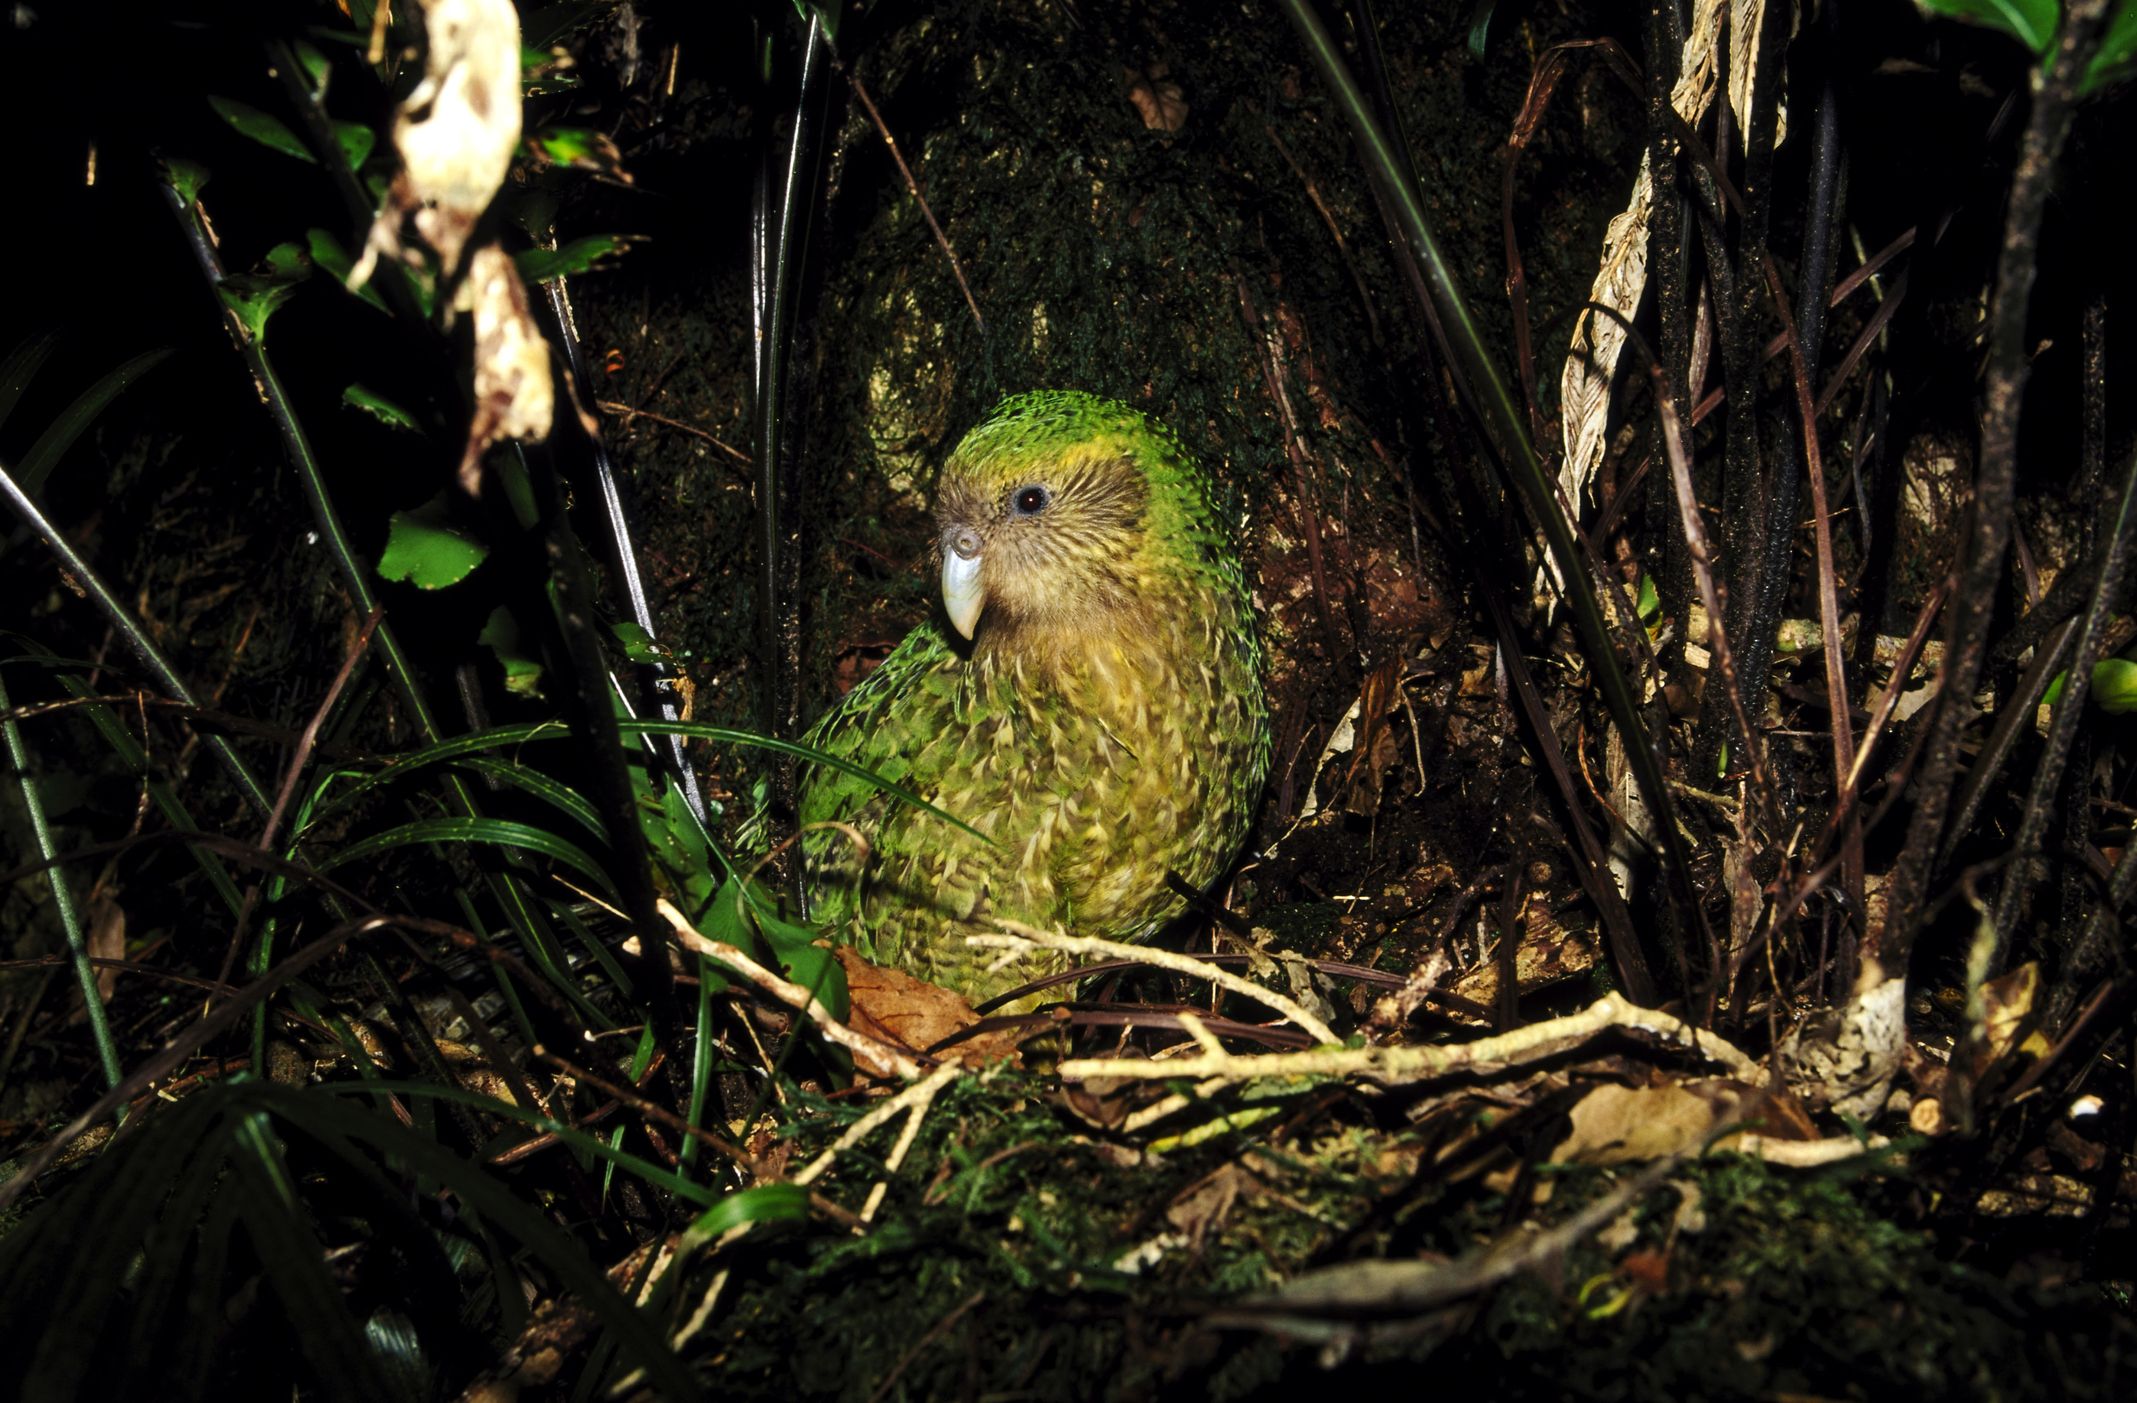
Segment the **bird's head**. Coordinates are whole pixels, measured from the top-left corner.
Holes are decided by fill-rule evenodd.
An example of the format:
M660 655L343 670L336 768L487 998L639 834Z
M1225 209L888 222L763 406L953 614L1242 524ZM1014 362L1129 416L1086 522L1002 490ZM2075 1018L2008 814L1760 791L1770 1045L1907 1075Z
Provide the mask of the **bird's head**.
M1124 632L1164 601L1151 598L1168 549L1208 534L1174 527L1209 524L1207 496L1201 479L1171 437L1129 406L1079 393L1043 392L1010 398L960 443L944 468L937 494L942 596L951 624L968 639L984 627L990 639Z

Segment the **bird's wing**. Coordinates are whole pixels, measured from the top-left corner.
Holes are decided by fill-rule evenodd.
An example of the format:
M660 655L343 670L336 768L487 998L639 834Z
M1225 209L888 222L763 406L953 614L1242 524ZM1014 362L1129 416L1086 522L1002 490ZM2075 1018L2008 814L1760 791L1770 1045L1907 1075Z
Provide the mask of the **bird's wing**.
M960 661L938 627L930 624L916 628L804 738L804 744L829 756L869 770L887 782L911 789L915 769L928 769L926 739L942 731L954 709ZM807 773L800 800L801 822L851 821L883 796L877 787L854 775L817 765Z
M943 805L969 763L967 751L971 729L958 700L965 667L937 622L918 627L809 734L804 743L831 757L853 764L927 802ZM877 877L931 857L938 858L973 841L936 817L916 809L856 776L818 764L806 771L798 812L802 824L849 823L867 836ZM813 917L834 924L853 915L860 873L850 837L824 830L807 836Z

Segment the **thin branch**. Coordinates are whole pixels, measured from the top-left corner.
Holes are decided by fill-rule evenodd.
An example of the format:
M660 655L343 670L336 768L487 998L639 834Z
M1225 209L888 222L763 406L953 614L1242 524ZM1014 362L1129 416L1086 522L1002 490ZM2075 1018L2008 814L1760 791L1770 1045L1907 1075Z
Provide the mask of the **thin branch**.
M1300 1027L1319 1043L1334 1044L1343 1040L1321 1020L1288 997L1191 956L1158 948L1099 939L1050 933L1018 921L998 917L993 922L1003 934L966 936L967 945L1021 952L1041 948L1077 955L1113 958L1164 969L1211 982L1222 989L1267 1006Z
M928 204L915 177L904 159L896 141L858 76L847 71L834 55L833 61L847 80L855 95L876 128L942 252L979 330L984 334L986 329L983 317L966 279L955 251Z

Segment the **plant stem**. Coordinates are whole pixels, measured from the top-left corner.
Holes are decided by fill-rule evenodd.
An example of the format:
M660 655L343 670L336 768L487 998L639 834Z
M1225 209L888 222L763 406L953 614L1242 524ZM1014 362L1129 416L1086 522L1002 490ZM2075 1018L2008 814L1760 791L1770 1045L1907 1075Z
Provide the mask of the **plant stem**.
M107 1089L118 1085L124 1074L102 1000L79 912L66 879L33 773L30 753L15 719L0 719L9 762L15 770L35 842L65 936ZM13 707L3 678L0 678L0 717Z

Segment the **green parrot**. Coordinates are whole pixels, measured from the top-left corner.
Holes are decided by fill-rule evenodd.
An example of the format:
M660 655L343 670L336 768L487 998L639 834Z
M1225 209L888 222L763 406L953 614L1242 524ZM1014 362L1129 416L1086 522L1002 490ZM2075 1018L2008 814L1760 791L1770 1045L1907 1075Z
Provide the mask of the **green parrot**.
M1223 874L1247 837L1269 765L1271 738L1261 650L1245 575L1204 473L1169 432L1125 404L1077 392L1036 392L1009 398L964 438L943 468L936 499L943 613L913 630L807 737L808 745L866 769L966 822L991 844L828 766L806 770L798 810L803 825L848 824L867 846L832 828L806 829L803 845L812 916L849 937L865 955L981 1000L1068 965L1052 953L996 967L1001 952L967 946L965 934L992 932L991 917L1120 941L1144 938L1184 908L1167 872L1200 890Z

